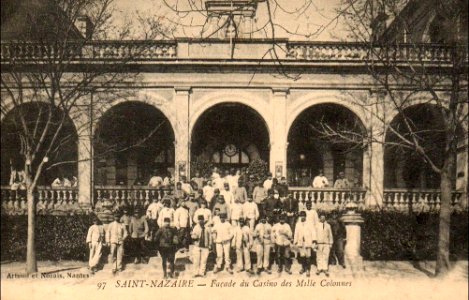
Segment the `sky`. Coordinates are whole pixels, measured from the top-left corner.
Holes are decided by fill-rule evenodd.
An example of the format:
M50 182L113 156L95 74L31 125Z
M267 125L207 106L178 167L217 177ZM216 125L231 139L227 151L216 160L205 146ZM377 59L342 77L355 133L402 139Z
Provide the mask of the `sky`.
M287 38L298 40L333 41L341 39L345 36L344 25L341 19L336 16L341 0L269 0L271 5L271 14L276 25L276 38ZM206 18L203 4L204 0L115 0L115 9L114 20L117 24L129 19L134 19L139 15L143 17L163 17L165 23L174 25L176 29L174 37L199 37ZM266 24L268 14L266 2L258 4L256 22L258 29ZM270 30L265 34L258 33L256 37L272 36Z

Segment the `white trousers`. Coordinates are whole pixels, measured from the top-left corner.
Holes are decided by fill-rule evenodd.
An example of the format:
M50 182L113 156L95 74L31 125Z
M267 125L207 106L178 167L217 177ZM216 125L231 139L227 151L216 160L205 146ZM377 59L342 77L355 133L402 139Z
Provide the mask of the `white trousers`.
M193 261L193 269L194 275L204 275L206 270L208 255L209 257L209 250L208 248L204 248L194 245L192 250L193 256L192 263Z
M229 241L225 241L221 243L216 243L216 253L217 257L216 260L216 264L219 269L221 269L223 261L225 262L225 269L227 269L231 268L230 250L230 246L231 242Z

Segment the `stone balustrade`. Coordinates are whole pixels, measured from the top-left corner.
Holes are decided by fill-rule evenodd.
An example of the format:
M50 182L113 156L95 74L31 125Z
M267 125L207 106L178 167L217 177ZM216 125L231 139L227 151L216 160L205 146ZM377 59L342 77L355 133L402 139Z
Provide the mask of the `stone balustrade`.
M349 190L328 188L326 189L315 189L307 187L290 187L289 190L290 195L300 203L303 203L307 201L311 201L314 207L320 209L328 210L337 209L344 209L347 202L352 201L356 203L360 207L364 207L365 201L366 191L361 189L357 190Z
M33 42L1 41L1 57L2 63L7 64L19 61L29 61L52 60L58 58L84 62L115 60L126 61L145 61L183 59L213 59L218 57L209 49L220 51L220 42L193 39L192 40L152 41L93 41L85 43L79 43L71 42L65 45L50 45ZM404 44L380 46L372 46L366 43L346 42L298 42L285 40L281 43L286 49L286 56L278 59L285 61L336 62L369 63L374 61L378 63L387 61L407 63L420 63L427 62L439 64L451 64L454 47L436 44ZM249 53L240 55L245 58L262 60L264 51L255 51L269 46L268 41L242 40L236 42L239 49L250 49ZM204 50L197 51L197 45L203 45Z
M84 44L82 43L69 43L65 46L51 45L46 45L42 43L1 41L1 60L7 63L15 61L33 61L61 59L67 59L71 61L78 60L108 60L117 59L124 61L166 59L176 58L177 54L177 46L176 42L155 41L98 41Z
M38 214L51 214L64 215L82 212L78 202L78 189L69 187L60 187L38 186L34 194L36 201L36 210ZM1 202L2 212L8 214L27 214L27 208L26 191L22 190L13 191L9 186L1 186Z
M153 188L145 186L95 186L94 197L95 200L94 207L99 209L102 205L104 200L108 200L113 203L114 203L115 207L129 206L134 207L138 206L143 207L147 207L153 199L161 200L164 196L172 194L172 188L167 188L163 189L159 188Z
M374 61L378 63L387 61L409 63L431 62L436 63L451 63L453 48L449 46L430 44L404 44L384 46L373 46L363 43L326 43L304 42L291 42L287 44L287 58L296 60L317 61L345 61L358 62L365 61L370 62Z
M403 210L403 211L410 210L437 211L440 209L441 201L441 194L439 190L435 189L420 190L414 189L399 189L385 189L384 193L383 206L388 209ZM462 192L453 191L452 196L452 208L459 206L462 199Z

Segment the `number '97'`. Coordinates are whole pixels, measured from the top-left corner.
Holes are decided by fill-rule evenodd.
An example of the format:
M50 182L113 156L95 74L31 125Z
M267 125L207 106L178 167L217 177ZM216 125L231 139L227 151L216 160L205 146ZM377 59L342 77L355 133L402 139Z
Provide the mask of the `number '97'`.
M98 282L97 285L98 290L104 290L106 285L106 282Z

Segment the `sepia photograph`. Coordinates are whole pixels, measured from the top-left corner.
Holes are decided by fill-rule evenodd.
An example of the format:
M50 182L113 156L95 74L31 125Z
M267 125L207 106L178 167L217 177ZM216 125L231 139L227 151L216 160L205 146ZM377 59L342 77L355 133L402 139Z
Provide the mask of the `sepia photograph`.
M118 299L318 299L346 300L351 299L468 299L468 188L468 64L468 0L1 0L1 142L0 146L1 204L1 298L7 300Z

